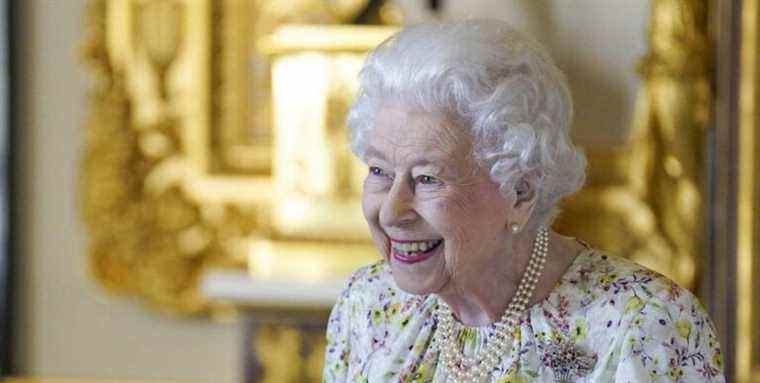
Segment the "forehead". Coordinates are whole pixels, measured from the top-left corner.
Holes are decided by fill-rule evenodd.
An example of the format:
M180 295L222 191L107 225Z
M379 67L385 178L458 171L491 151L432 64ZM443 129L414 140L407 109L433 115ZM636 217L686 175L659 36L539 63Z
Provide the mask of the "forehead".
M367 157L377 156L396 161L401 161L420 158L439 161L469 162L471 143L471 139L468 133L451 118L442 113L434 113L392 105L387 105L380 108L377 115L374 126L369 135Z

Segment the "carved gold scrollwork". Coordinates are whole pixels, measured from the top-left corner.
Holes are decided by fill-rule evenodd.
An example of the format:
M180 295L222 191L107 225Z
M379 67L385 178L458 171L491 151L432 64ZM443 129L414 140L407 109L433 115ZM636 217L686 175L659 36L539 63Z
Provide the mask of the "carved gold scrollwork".
M174 64L178 61L183 32L185 5L176 1L136 2L95 0L90 2L88 10L89 39L84 48L85 59L95 76L90 96L91 112L87 125L86 145L81 182L83 214L90 233L89 251L92 271L96 278L113 291L141 296L157 308L176 313L197 313L207 308L207 302L196 292L197 278L206 265L235 265L238 261L230 258L224 247L231 241L251 232L256 217L241 204L210 203L200 206L186 187L196 169L187 156L188 139L182 132L187 113L175 98L165 97L178 91L171 86ZM127 33L132 27L114 16L116 12L131 12L141 15L134 24L135 34ZM123 30L109 30L114 24L122 26Z
M711 70L708 34L707 3L697 0L659 0L653 2L649 39L650 51L639 66L643 81L642 94L634 125L634 145L649 146L648 165L644 175L651 182L643 198L657 214L657 228L666 242L670 251L669 264L664 266L670 276L690 288L694 288L698 274L697 268L704 248L704 198L706 166L704 151L711 100L710 86Z
M657 0L652 2L649 35L649 51L640 63L639 72L643 80L636 107L631 138L624 147L611 150L594 150L589 152L590 170L588 187L567 203L567 218L560 221L563 230L587 238L598 246L627 256L669 276L684 286L693 289L697 281L699 260L703 251L704 155L705 133L711 100L709 84L711 74L708 37L706 31L708 25L705 2L696 0Z
M252 346L260 364L261 382L272 383L321 382L326 340L321 330L315 331L307 331L298 327L283 325L262 325L258 330Z
M162 99L166 98L166 75L170 66L174 61L183 39L184 4L178 2L174 0L156 0L148 2L140 2L132 4L136 9L135 27L136 38L145 49L148 60L157 73L159 88Z
M748 0L741 3L742 12L741 19L737 19L741 24L741 50L740 83L738 91L738 152L736 168L738 177L736 199L737 206L736 223L736 295L736 327L733 335L737 338L734 368L736 381L740 383L760 383L760 277L760 259L757 254L760 247L760 217L758 213L760 201L760 114L760 0Z
M186 314L205 312L210 306L198 293L198 278L209 265L244 268L251 249L271 248L277 254L290 254L271 270L285 270L282 276L307 275L317 279L358 261L357 248L367 253L368 239L351 237L352 243L327 247L300 234L307 233L318 238L345 238L341 233L326 234L318 214L294 216L290 222L304 224L298 237L288 238L276 228L276 188L270 153L274 144L268 133L276 124L270 121L270 53L257 50L259 39L285 21L341 22L358 17L371 4L365 0L284 2L252 0L90 0L84 57L94 77L90 98L91 106L81 182L83 215L90 234L89 253L94 276L111 290L145 298L150 304L173 313ZM348 150L325 141L327 163L334 164L327 175L335 178L334 200L357 195ZM309 121L309 125L330 127L325 139L344 143L340 122L349 102L350 91L336 85L325 102L330 121ZM386 37L390 29L367 27L375 40L354 43L344 38L352 32L337 28L355 61L380 37ZM316 248L333 255L324 262L297 262ZM353 217L357 210L335 209L323 204L317 207ZM345 68L335 70L344 74L336 84L347 81ZM328 64L325 73L332 75Z
M81 182L83 215L90 233L90 260L95 277L113 290L143 297L156 306L177 313L198 313L208 307L196 290L198 276L210 264L244 265L246 255L239 239L254 232L265 240L258 244L299 257L323 245L314 238L350 238L338 223L355 228L350 202L339 209L330 204L305 201L309 211L299 211L286 194L274 195L278 178L271 170L271 149L279 142L267 137L272 128L269 74L274 61L306 63L311 55L288 61L298 43L291 41L270 53L261 49L264 33L276 39L275 24L251 23L270 11L296 21L343 21L355 17L369 2L319 2L306 13L283 14L282 2L230 0L90 0L84 56L93 76L91 104ZM657 0L652 3L650 51L640 66L643 81L631 140L625 147L611 151L588 151L591 164L588 188L568 202L557 228L617 253L627 255L670 276L686 286L694 287L701 248L702 172L704 127L710 103L708 46L704 3L694 0ZM344 202L358 193L346 148L327 144L325 167L331 180L330 198ZM342 88L330 89L323 105L332 119L344 113L352 91ZM368 44L339 27L320 30L334 44ZM338 120L324 121L326 143L342 142ZM277 31L313 34L312 29L300 27ZM344 217L324 223L324 211ZM343 252L355 258L356 249L346 247ZM304 271L285 264L288 271ZM335 226L331 237L324 231ZM352 241L361 241L357 230Z
M639 108L634 130L635 140L649 143L651 148L648 178L652 181L645 199L657 213L659 229L671 249L669 269L675 279L690 287L694 287L698 262L703 252L704 225L705 155L706 126L710 111L711 96L709 83L711 78L706 3L699 1L658 0L653 3L650 37L650 52L641 63L640 72L644 81L643 93L647 96Z

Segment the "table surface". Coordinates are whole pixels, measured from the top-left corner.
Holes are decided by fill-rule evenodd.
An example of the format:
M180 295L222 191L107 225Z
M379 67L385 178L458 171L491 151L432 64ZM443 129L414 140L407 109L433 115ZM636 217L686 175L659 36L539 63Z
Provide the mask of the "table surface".
M201 277L200 287L202 294L213 301L221 301L241 306L255 307L268 307L325 309L329 310L334 304L345 285L347 280L324 281L316 283L293 281L263 280L254 280L246 271L221 270L210 270Z

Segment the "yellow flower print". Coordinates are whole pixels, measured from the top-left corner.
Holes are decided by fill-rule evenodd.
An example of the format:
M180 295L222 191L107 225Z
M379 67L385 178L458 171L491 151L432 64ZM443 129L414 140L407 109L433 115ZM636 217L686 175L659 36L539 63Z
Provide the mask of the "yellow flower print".
M625 308L625 312L628 313L635 311L639 311L644 305L644 302L639 298L635 296L631 298L630 298L626 304Z
M618 278L617 274L613 273L611 274L606 274L602 276L601 277L599 281L599 282L602 287L609 287Z
M429 381L431 377L429 376L428 375L428 369L429 365L423 364L412 377L411 383L421 383Z
M518 374L517 370L516 369L512 369L509 373L509 374L497 380L497 383L526 383L529 381L523 376Z
M372 277L378 275L382 269L381 270L380 264L373 264L369 269L367 275L368 277Z
M715 367L720 368L724 367L723 366L723 363L721 354L719 353L715 353L713 356L712 361Z
M685 320L680 320L676 322L676 327L677 331L682 338L688 339L689 336L691 331L691 324L689 321Z
M684 372L681 368L677 367L668 372L668 374L671 378L675 379L679 379L683 377L684 376Z
M470 350L474 348L476 344L477 338L477 331L473 329L469 328L465 328L459 335L459 343L464 344L465 348Z
M386 312L388 317L393 320L397 316L400 311L401 307L401 303L394 303L389 306Z
M521 339L521 328L518 326L516 326L513 331L513 338L516 339Z
M380 325L384 320L385 319L382 311L375 309L377 310L373 310L371 317L371 323L376 326Z
M581 342L585 339L588 334L588 325L584 319L578 319L576 322L572 332L573 339L575 343Z

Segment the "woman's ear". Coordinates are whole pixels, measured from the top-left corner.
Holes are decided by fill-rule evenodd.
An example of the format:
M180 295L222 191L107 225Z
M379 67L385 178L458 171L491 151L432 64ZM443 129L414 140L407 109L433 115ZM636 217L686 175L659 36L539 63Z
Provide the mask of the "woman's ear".
M535 188L526 178L522 178L515 186L515 203L514 208L518 208L520 205L527 204L533 204L536 198L535 197L536 195Z
M517 224L521 229L526 225L532 214L537 201L537 191L534 183L527 177L523 177L514 185L514 190L512 204L512 213L511 224L513 225Z

